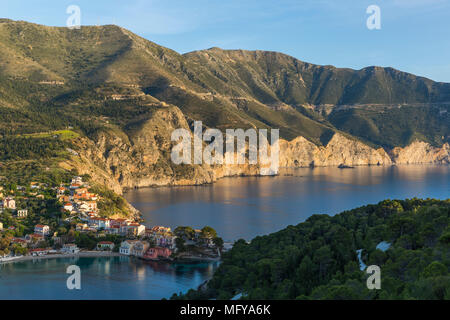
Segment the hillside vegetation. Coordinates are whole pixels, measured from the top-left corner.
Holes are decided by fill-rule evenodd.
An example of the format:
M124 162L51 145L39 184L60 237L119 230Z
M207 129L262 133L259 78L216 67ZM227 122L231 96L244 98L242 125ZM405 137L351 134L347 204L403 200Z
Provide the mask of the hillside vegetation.
M89 137L105 129L114 130L122 135L133 135L127 130L151 117L152 112L169 104L178 106L188 121L201 120L207 127L228 128L279 128L281 137L290 140L301 135L317 145L323 145L335 131L344 131L368 143L386 147L403 146L416 137L438 146L449 141L448 103L450 99L450 84L435 82L390 68L372 67L356 70L314 65L277 52L211 49L193 52L182 55L144 39L122 28L113 25L83 27L79 30L38 25L25 22L2 19L0 23L0 135L46 132L73 127L78 133ZM373 104L378 106L366 111L364 107L354 111L323 113L318 106L327 106L333 110L335 105L362 105ZM426 106L422 108L403 108L387 111L382 106L407 105L418 103L438 105L438 113ZM400 126L385 119L401 118ZM448 110L443 117L441 110Z
M327 215L313 215L304 222L269 235L257 237L249 243L243 240L237 241L231 250L223 255L223 262L205 288L196 291L191 289L186 295L174 295L172 299L229 299L241 293L244 299L450 299L450 201L410 199L412 200L388 200L341 213L332 217ZM381 269L381 290L369 290L366 286L367 274L360 269L356 251L362 249L362 260L367 265L378 265ZM392 245L385 251L376 248L382 240Z

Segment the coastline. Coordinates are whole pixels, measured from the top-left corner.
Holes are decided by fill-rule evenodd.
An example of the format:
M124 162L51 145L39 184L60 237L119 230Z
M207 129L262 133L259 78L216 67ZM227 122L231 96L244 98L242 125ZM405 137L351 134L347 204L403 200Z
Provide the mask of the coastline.
M116 257L121 256L118 252L95 251L82 251L75 254L52 254L40 256L23 256L10 259L12 260L2 261L0 259L0 265L10 263L22 262L26 261L39 260L51 259L68 258L79 257L77 258L90 257Z
M51 254L39 256L32 256L30 255L26 256L14 257L9 260L4 261L0 260L0 265L4 264L37 260L59 259L64 258L80 258L113 257L117 257L126 256L121 254L117 252L97 251L82 251L75 254ZM217 262L221 261L221 257L202 257L192 255L184 256L173 259L140 259L144 261L164 262L168 263L205 262ZM131 255L126 257L132 257Z
M125 196L135 190L148 189L172 188L189 187L205 187L213 185L221 180L231 178L231 179L238 178L260 177L264 178L269 177L276 178L274 177L293 176L292 171L300 169L309 169L334 168L337 170L362 168L369 167L397 167L406 166L410 167L415 166L419 167L428 166L450 166L450 163L428 162L423 163L402 163L380 164L357 164L350 166L340 167L336 165L322 166L300 166L296 167L288 166L279 167L279 172L276 174L271 176L258 174L236 174L226 175L219 177L213 181L209 182L197 183L175 184L167 183L169 184L155 184L143 186L126 187L122 187L122 195L128 201Z

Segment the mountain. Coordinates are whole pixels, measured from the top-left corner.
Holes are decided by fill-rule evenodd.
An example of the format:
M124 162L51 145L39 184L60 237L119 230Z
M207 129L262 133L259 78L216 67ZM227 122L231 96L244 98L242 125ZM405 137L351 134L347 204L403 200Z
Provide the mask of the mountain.
M412 156L416 161L446 162L449 158L447 145L450 140L450 84L437 82L390 68L372 67L356 70L314 65L277 52L211 49L181 54L142 38L118 26L89 26L76 30L60 27L51 27L0 18L0 133L5 151L1 157L2 161L33 160L51 156L67 169L75 167L94 175L116 190L124 187L211 182L223 175L238 174L253 174L249 168L211 168L207 166L177 167L170 162L170 131L178 127L192 128L193 120L201 120L205 126L217 128L278 128L287 152L283 163L296 166L316 164L333 165L337 163L360 164L389 164L399 159L405 163ZM42 133L53 132L67 128L75 133L61 144L54 143L52 135L42 137ZM401 151L416 141L427 144L421 149L424 157L411 155L411 150ZM17 145L30 147L32 152L6 147L12 140ZM300 147L305 147L310 153L301 155Z
M281 102L295 106L307 104L319 105L324 104L341 105L374 103L383 104L429 102L439 102L450 101L450 84L437 83L425 78L419 77L390 68L370 67L361 70L341 69L330 66L320 66L306 63L281 53L261 51L227 50L213 48L208 50L194 52L184 55L192 69L199 70L197 78L192 80L211 91L216 91L222 94L251 97L265 104L276 104Z

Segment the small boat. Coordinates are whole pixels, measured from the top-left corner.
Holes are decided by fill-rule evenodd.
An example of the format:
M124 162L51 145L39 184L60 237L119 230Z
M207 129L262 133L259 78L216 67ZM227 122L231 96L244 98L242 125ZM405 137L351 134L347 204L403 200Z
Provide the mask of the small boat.
M355 168L353 166L349 166L344 164L341 164L337 167L340 169L351 169Z

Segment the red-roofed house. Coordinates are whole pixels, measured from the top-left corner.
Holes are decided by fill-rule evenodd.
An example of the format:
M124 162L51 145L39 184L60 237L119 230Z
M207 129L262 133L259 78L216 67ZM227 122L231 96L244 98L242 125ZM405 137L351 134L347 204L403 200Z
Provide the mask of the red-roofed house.
M66 188L64 187L59 187L57 190L57 195L60 196L64 195L66 190Z
M140 236L145 234L145 226L138 223L130 223L127 227L127 234L130 235L136 236Z
M112 251L114 248L114 243L109 241L102 241L97 244L97 250L102 251Z
M35 249L33 249L30 251L31 255L35 256L39 256L46 255L49 251L49 249L39 248Z
M63 209L69 211L70 213L73 209L73 205L72 204L68 202L68 203L65 204L63 208Z
M49 235L50 230L49 226L45 225L43 225L39 224L35 226L34 230L35 234L37 234L45 236Z
M11 239L11 242L15 244L18 244L25 247L27 246L27 241L25 239L19 238L15 238L15 237Z
M25 239L30 242L38 242L44 240L44 236L41 234L29 234L25 236Z

